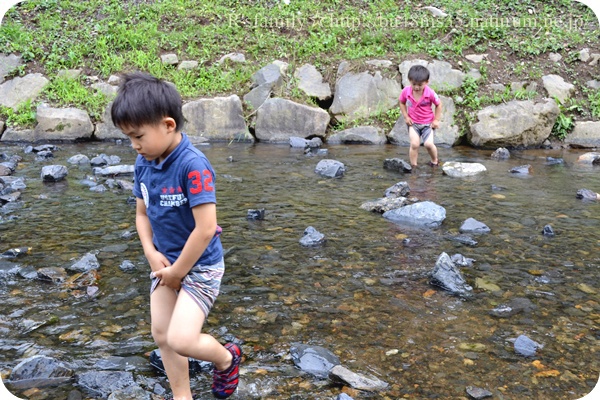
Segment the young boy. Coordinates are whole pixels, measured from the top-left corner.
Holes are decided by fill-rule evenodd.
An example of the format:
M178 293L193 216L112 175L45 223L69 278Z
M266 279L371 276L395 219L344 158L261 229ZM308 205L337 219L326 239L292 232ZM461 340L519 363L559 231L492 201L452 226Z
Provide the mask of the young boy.
M409 69L408 78L411 84L403 89L399 98L400 108L408 128L410 144L409 155L410 162L413 167L417 167L418 152L421 140L431 159L429 165L434 166L438 165L437 149L434 142L432 129L438 129L442 113L442 105L438 96L428 85L430 73L426 67L419 65L414 65ZM435 105L435 115L432 109L431 104Z
M231 396L237 387L241 350L234 342L222 345L210 335L201 333L202 326L218 294L224 270L223 252L219 236L221 232L216 215L215 174L205 155L191 144L186 134L182 133L183 118L181 97L173 85L140 72L125 75L111 109L112 120L130 139L133 148L138 154L135 164L135 180L133 193L137 197L136 226L143 249L151 269L150 307L153 337L159 347L166 372L175 400L192 400L187 357L214 362L212 391L215 397L222 399Z

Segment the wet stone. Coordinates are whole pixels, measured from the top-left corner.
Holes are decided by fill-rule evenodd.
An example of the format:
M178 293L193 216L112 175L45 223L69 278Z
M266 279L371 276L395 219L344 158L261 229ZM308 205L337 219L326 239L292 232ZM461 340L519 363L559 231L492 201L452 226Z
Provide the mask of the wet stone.
M23 278L32 280L37 278L38 276L38 271L32 266L27 266L20 269L19 268L18 274Z
M485 389L474 387L469 385L466 389L467 394L472 398L476 400L478 400L493 396L493 394L489 391Z
M581 199L587 201L593 201L598 199L598 197L596 193L590 190L586 189L579 189L576 194L576 198Z
M328 350L322 347L300 344L293 344L290 351L294 364L303 371L320 378L328 378L330 370L337 365L340 365L340 361L338 357Z
M136 267L134 263L129 260L123 260L119 267L122 271L127 272L132 272L136 270Z
M491 158L498 159L498 160L509 159L510 157L510 153L508 149L504 148L499 148L492 153Z
M561 158L546 157L546 165L560 165L564 164L564 160Z
M153 398L152 394L144 390L139 386L133 386L125 389L113 391L108 397L107 400L152 400Z
M99 269L100 265L95 254L91 253L88 253L79 260L74 264L66 268L70 271L77 272L87 272L93 269Z
M344 164L338 161L329 159L320 160L315 169L315 173L325 177L334 178L341 178L344 174L346 170Z
M78 154L71 157L67 160L67 163L77 165L88 165L92 163L88 157L88 156L82 154Z
M336 400L354 400L353 398L345 393L340 393L336 398Z
M420 227L434 228L438 228L442 223L446 217L446 209L430 201L424 201L388 211L383 214L384 218L398 224L403 224Z
M340 365L336 365L329 371L329 376L332 380L339 381L348 385L355 389L372 392L384 390L388 387L387 383L373 376L369 377L354 372Z
M42 168L41 177L44 182L55 182L60 181L66 178L68 171L66 167L62 165L49 165Z
M532 169L531 165L527 164L528 165L523 165L512 168L508 171L514 174L530 174L532 170Z
M457 242L465 245L472 246L472 247L477 246L478 242L477 240L476 240L472 237L470 235L462 234L463 235L449 236L448 238L449 240Z
M36 387L58 386L66 382L70 381L74 373L72 369L68 368L65 364L53 358L42 355L36 355L20 362L12 371L10 377L10 381L11 385L19 389L24 389Z
M19 200L21 196L21 193L17 191L7 194L0 195L0 202L5 203L11 203L15 202Z
M481 234L490 232L490 228L483 223L473 218L469 218L465 220L459 229L459 233L468 233Z
M46 150L45 151L41 151L37 153L36 157L36 161L43 161L54 157L54 155L52 151Z
M264 220L265 215L265 211L264 207L259 209L249 209L247 212L247 219L250 220Z
M454 254L451 258L452 262L457 265L461 267L472 267L475 260L471 258L468 258L460 254Z
M44 281L50 281L54 283L59 283L65 281L67 277L67 273L64 268L56 267L44 267L37 270L37 279Z
M549 225L544 226L542 233L544 236L551 237L555 236L555 233L551 225L547 224Z
M402 159L397 158L393 158L391 159L385 159L383 163L383 168L386 169L399 172L407 173L411 173L412 171L412 166L407 162Z
M407 182L403 181L404 182L399 182L388 188L385 192L385 197L390 197L394 198L401 197L405 197L409 195L410 191L410 190L409 186Z
M311 225L305 229L303 236L300 240L300 244L305 247L313 247L321 245L325 242L325 236L313 227Z
M89 190L96 193L103 193L107 191L107 188L102 184L101 184L94 186L90 187L90 189Z
M491 310L490 313L493 316L500 318L508 318L520 313L528 313L538 308L530 300L526 298L521 298L517 297L512 299L506 304L502 304Z
M148 359L138 356L123 357L115 356L108 357L110 358L100 360L95 363L94 367L101 370L131 371L144 371L149 370Z
M366 203L361 204L360 208L369 211L379 213L384 213L388 211L400 208L406 205L407 201L406 197L386 197L377 200L365 202Z
M204 371L205 372L212 371L214 365L210 362L197 360L192 358L188 358L188 362L189 370L190 374L196 374ZM159 349L155 349L150 353L149 360L151 366L156 369L159 373L165 374L165 370L160 351Z
M467 297L471 296L473 288L467 284L460 271L452 261L447 253L443 252L439 257L433 269L430 274L430 284L440 287L454 295L457 295L463 297Z
M524 356L535 356L537 349L543 347L542 345L534 341L525 335L521 335L514 341L514 346L515 352Z
M115 371L91 371L89 372L84 372L78 376L78 385L94 396L98 396L106 399L112 392L138 386L134 381L131 372Z

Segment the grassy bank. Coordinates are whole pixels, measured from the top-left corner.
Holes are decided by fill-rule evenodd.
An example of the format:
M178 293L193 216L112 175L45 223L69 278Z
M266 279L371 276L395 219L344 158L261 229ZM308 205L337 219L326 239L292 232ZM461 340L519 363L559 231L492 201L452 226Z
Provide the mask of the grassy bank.
M598 118L600 114L600 95L584 87L585 81L596 78L598 69L579 62L579 50L587 47L592 52L600 52L598 44L598 21L591 10L581 3L569 0L532 1L527 4L519 0L492 1L440 0L430 4L444 11L448 16L436 17L413 1L379 0L323 1L319 2L290 0L288 4L275 0L256 1L134 0L126 1L104 0L27 0L9 10L0 27L0 52L21 54L28 64L14 73L41 72L52 80L41 99L58 106L73 106L86 108L96 120L109 100L89 88L85 78L74 80L54 78L59 69L82 68L85 76L97 76L102 79L127 70L143 70L174 82L186 99L230 93L242 95L249 90L251 74L276 58L290 63L291 70L305 63L312 63L320 69L327 81L333 84L339 63L344 59L357 64L369 59L388 59L396 63L416 57L445 60L466 71L472 67L479 67L484 83L470 84L463 109L468 110L505 100L514 94L494 98L484 87L486 83L508 83L519 80L536 81L549 72L559 74L577 86L577 94L571 103L563 105L564 115L570 118ZM181 60L197 60L200 68L184 72L160 63L160 54L175 52ZM27 104L16 113L3 109L0 117L14 125L32 124L31 113L36 104ZM230 52L240 52L246 55L247 63L215 63L219 58ZM471 65L463 56L472 53L487 53L490 64ZM560 64L548 61L548 52L555 52L564 56ZM296 93L288 93L290 97L302 97Z

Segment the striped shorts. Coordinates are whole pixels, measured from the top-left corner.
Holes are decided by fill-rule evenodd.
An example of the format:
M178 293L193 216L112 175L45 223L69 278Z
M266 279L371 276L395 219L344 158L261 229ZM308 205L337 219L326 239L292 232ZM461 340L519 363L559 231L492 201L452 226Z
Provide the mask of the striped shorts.
M218 295L225 267L223 258L218 263L211 265L206 265L198 264L193 267L184 278L181 283L181 289L190 295L202 310L207 317ZM160 278L154 278L151 273L151 281L150 295L159 286Z
M431 124L420 124L414 123L411 125L407 125L409 130L410 130L411 126L415 131L420 137L423 145L426 142L432 132Z

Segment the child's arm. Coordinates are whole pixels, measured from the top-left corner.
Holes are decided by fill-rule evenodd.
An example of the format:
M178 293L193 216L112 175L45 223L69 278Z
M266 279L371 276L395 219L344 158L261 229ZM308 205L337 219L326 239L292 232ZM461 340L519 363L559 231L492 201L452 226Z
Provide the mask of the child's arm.
M439 103L439 104L435 106L434 119L434 120L431 125L433 129L437 129L439 126L442 116L442 104L440 100Z
M212 203L203 203L192 208L195 223L195 227L188 238L179 257L169 268L165 268L155 273L156 278L161 278L161 285L165 285L176 290L180 288L182 279L184 278L205 251L215 234L217 227L216 204Z
M147 215L146 208L143 199L138 198L136 204L136 228L146 257L150 265L152 271L156 272L172 264L168 260L163 254L156 250L152 240L153 234L150 222Z
M411 125L413 124L413 122L409 116L408 113L406 103L399 102L400 109L403 116L405 120L406 124Z

